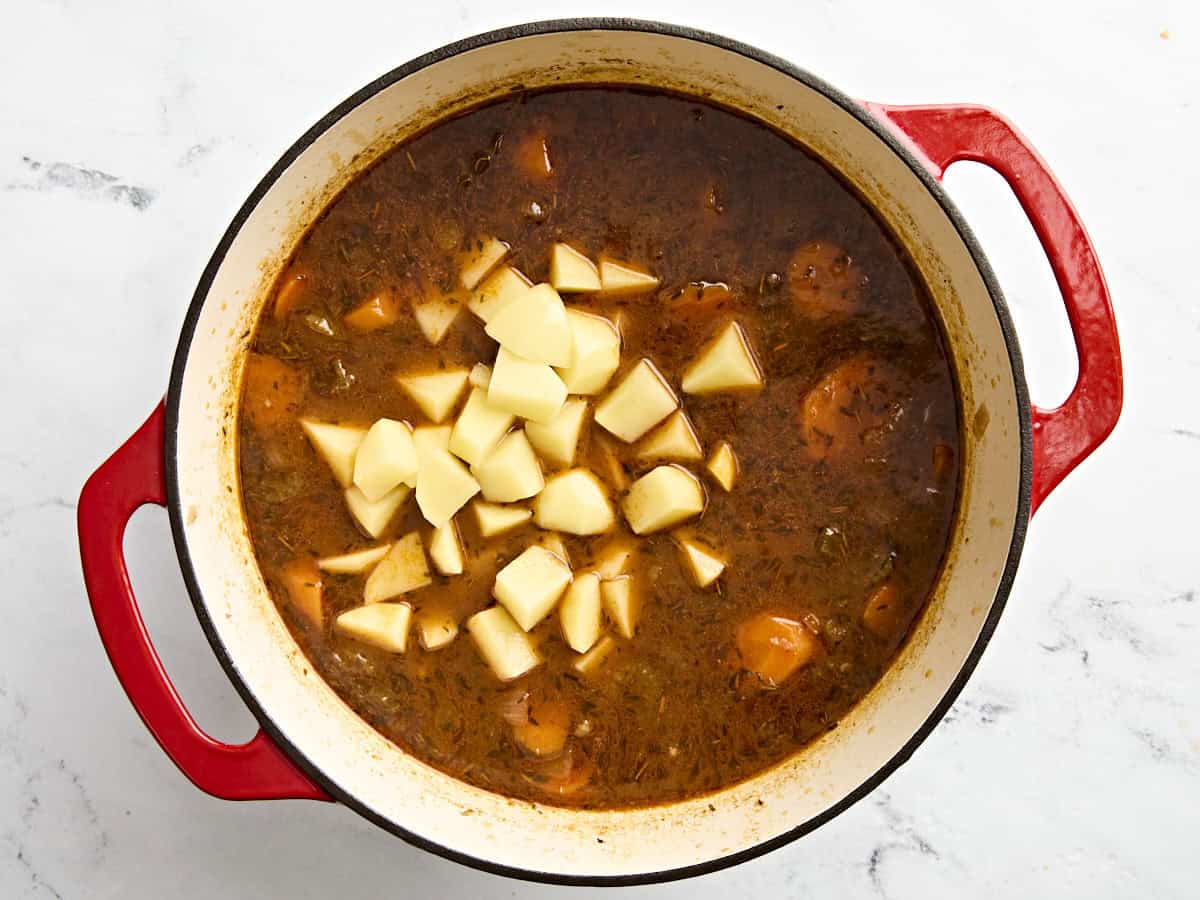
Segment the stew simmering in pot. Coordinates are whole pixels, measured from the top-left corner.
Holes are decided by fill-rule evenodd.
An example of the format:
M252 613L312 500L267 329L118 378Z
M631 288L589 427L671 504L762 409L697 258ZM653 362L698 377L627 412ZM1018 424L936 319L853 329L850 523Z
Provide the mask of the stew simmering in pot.
M272 597L312 664L349 706L400 747L457 778L516 798L606 809L666 802L728 786L783 760L829 729L880 679L927 601L951 537L961 452L955 381L925 289L882 224L837 176L796 144L758 123L688 97L607 87L519 93L443 122L402 144L350 184L316 220L273 287L246 363L239 433L241 492L252 543Z

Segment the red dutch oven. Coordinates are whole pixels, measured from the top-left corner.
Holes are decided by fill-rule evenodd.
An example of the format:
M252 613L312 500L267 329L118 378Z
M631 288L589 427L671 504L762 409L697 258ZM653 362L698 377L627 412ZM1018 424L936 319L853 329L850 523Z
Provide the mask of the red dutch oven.
M411 843L484 870L559 883L630 884L690 876L746 860L811 831L869 792L908 757L943 717L972 671L995 627L1010 589L1030 516L1053 488L1103 441L1117 421L1123 397L1119 346L1106 284L1087 233L1058 183L1030 144L1000 115L976 106L894 107L856 101L783 60L722 37L657 23L600 19L548 22L496 31L443 48L402 66L359 91L311 128L266 175L236 215L201 278L186 317L165 402L85 484L78 508L83 569L96 623L117 675L146 725L172 760L201 789L221 798L337 800ZM273 278L315 216L351 179L401 140L440 119L514 89L575 84L646 85L691 94L738 110L803 143L854 187L903 244L933 296L959 386L965 428L962 495L945 568L914 634L879 684L833 730L792 758L757 776L702 798L638 809L587 812L514 801L455 780L406 754L359 719L312 671L275 610L251 552L237 492L236 419L240 378L253 328ZM1049 259L1068 313L1079 361L1078 380L1064 404L1049 410L1030 404L1016 338L999 286L973 235L939 184L944 170L958 159L985 163L1008 180ZM194 608L218 658L263 729L245 745L224 745L203 733L183 706L149 640L126 572L121 543L130 514L146 502L167 506L181 566Z

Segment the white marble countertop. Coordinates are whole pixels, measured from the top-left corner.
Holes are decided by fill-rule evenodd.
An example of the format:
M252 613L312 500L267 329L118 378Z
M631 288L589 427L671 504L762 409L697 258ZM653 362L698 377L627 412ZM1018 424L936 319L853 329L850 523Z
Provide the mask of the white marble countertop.
M87 474L138 425L163 392L178 328L198 275L234 210L276 157L321 114L368 80L417 54L460 37L513 22L578 14L632 14L718 30L794 60L857 96L888 102L976 101L1001 109L1033 139L1075 199L1102 255L1117 307L1127 366L1127 411L1111 441L1056 492L1035 519L1010 605L980 667L952 713L912 760L867 799L811 836L744 866L695 881L628 892L650 897L1196 897L1195 849L1200 826L1200 566L1195 523L1200 501L1200 307L1195 294L1200 14L1185 0L1110 0L1074 15L1044 1L903 3L662 0L615 4L513 0L507 4L348 2L329 7L290 3L99 4L29 0L6 8L0 85L0 385L10 406L0 445L0 894L6 897L541 897L555 891L470 871L403 844L338 806L298 802L235 804L204 797L177 772L141 725L113 676L95 633L79 573L73 505ZM982 238L1013 306L1036 400L1049 405L1066 394L1074 364L1061 305L1030 230L996 176L962 166L946 182ZM227 740L248 737L253 723L216 664L186 600L162 510L139 512L127 539L133 576L161 656L199 721Z

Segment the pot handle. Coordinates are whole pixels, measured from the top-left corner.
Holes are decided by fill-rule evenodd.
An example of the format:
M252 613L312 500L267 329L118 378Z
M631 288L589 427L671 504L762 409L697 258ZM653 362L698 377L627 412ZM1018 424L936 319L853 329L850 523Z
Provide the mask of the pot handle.
M252 800L293 798L329 800L329 796L294 765L262 729L246 744L232 745L215 740L201 730L190 715L170 681L154 649L136 603L123 555L123 535L131 515L145 503L166 504L164 469L164 408L161 402L147 420L87 481L81 493L78 509L78 525L84 578L97 627L114 669L137 713L170 758L198 788L221 799Z
M1033 446L1032 511L1036 511L1047 495L1113 431L1122 409L1123 389L1121 354L1108 288L1093 246L1074 207L1041 157L1015 127L1000 115L984 107L964 105L894 106L866 103L867 110L888 124L939 181L950 164L963 159L983 163L999 173L1008 183L1031 222L1050 263L1067 310L1078 357L1078 378L1067 400L1056 409L1032 408Z

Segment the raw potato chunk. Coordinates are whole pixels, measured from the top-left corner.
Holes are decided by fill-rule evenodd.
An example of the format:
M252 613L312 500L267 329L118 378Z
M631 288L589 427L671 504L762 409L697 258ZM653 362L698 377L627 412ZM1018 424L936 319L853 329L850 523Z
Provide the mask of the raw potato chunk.
M558 556L570 567L571 563L570 556L564 543L561 536L555 533L545 533L540 536L538 544Z
M525 359L555 366L569 366L572 356L573 338L563 303L557 292L548 284L540 284L516 296L495 313L487 324L485 333L511 352Z
M448 450L449 443L452 431L452 427L448 425L441 425L437 426L420 426L413 430L413 439L418 458L418 476L419 474L420 462L422 453L427 452L432 449Z
M423 375L407 376L398 376L396 380L427 417L435 423L440 423L447 417L456 404L468 377L467 369L457 368L450 370Z
M660 373L648 359L642 359L598 405L594 416L596 423L627 443L635 441L664 419L679 406L678 400Z
M573 469L551 476L534 502L534 513L536 524L543 529L577 535L599 534L609 530L615 522L615 517L606 492L599 480L587 469Z
M443 527L480 489L479 485L462 463L448 452L435 448L420 453L416 495L417 503L424 518L436 528Z
M388 603L360 607L343 613L337 617L335 626L338 631L354 639L390 652L401 653L405 652L412 616L412 609L405 603Z
M462 309L462 304L455 298L440 298L413 304L414 316L422 333L432 345L438 345L454 323Z
M412 532L394 543L387 555L376 566L368 577L364 587L364 603L369 604L380 603L428 585L432 580L421 539L417 532Z
M604 580L610 580L630 571L637 549L637 544L627 539L617 539L606 545L596 556L593 563L593 567Z
M502 308L513 299L529 290L533 284L518 270L507 266L499 269L485 280L468 301L468 308L477 316L486 323Z
M602 581L600 586L604 610L622 637L632 638L636 627L636 621L640 607L632 576L627 574L610 580Z
M731 322L720 334L683 373L681 385L684 392L692 394L704 394L727 390L760 388L764 381L748 340L737 322Z
M567 311L567 318L572 332L573 352L569 365L558 370L570 393L588 395L597 393L605 387L619 366L621 341L620 334L616 326L607 318L572 309Z
M705 494L698 480L687 470L674 465L658 466L636 481L622 502L623 512L632 530L639 536L673 526L702 512L705 505Z
M465 566L460 538L454 521L450 520L444 525L434 530L430 543L429 554L438 572L443 575L461 575Z
M485 500L497 503L507 503L532 497L542 490L544 481L540 465L524 432L515 429L505 436L481 464L472 467L471 472L478 482Z
M312 624L320 628L324 623L323 584L317 562L310 557L306 556L292 560L283 566L280 576L286 590L289 601L295 610Z
M466 627L481 655L501 681L511 681L535 668L542 662L532 641L502 606L495 606L475 614L467 620Z
M480 463L504 436L512 425L515 417L512 412L498 408L489 401L487 392L476 387L471 393L465 406L454 426L447 447L449 451L472 465Z
M722 441L715 448L707 464L708 471L721 487L726 491L731 491L734 485L738 471L738 464L736 456L730 444L726 441Z
M697 586L703 589L713 584L726 568L726 562L714 554L712 550L692 538L679 536L677 540L683 564Z
M463 288L471 291L482 281L484 277L504 259L510 248L508 244L493 237L481 240L465 258L460 273L460 282Z
M411 487L416 485L417 465L417 456L410 429L406 423L384 418L376 421L368 431L359 448L355 458L353 481L369 502L375 502L401 484Z
M560 622L565 640L575 652L584 653L590 649L600 637L602 624L601 576L594 572L586 572L576 577L567 590L560 606Z
M524 425L525 434L533 448L545 460L553 465L568 466L573 464L586 416L587 403L584 399L574 398L566 401L556 416L545 425L530 421Z
M661 425L645 438L637 447L637 455L639 459L664 459L686 461L694 461L703 459L703 453L694 429L685 412L680 408Z
M537 545L528 547L497 574L493 594L525 631L531 630L550 612L572 580L571 571L564 561L546 549Z
M599 266L601 289L606 295L613 295L639 293L649 291L658 287L659 279L653 275L628 264L602 258Z
M616 647L616 642L609 636L605 635L586 653L576 658L572 665L575 670L584 675L590 675L597 671L604 661Z
M441 611L426 611L419 614L416 621L419 640L423 648L429 651L437 650L449 645L456 638L459 629L455 620L448 613Z
M367 429L361 427L338 425L318 422L310 419L300 419L300 425L314 448L329 466L339 484L343 487L348 487L353 483L354 461L359 447L367 433Z
M595 264L586 256L569 245L560 242L554 244L551 249L550 266L550 283L556 291L563 293L577 293L598 291L601 287L601 279Z
M391 543L365 549L318 559L317 564L321 570L333 574L358 574L368 570L382 559L388 553Z
M411 488L402 484L374 502L369 501L358 487L351 487L346 490L344 495L348 507L357 524L370 536L377 539L383 534L401 506L411 493Z
M528 508L511 506L501 506L476 500L473 506L481 536L485 538L493 537L511 530L527 522L532 517L532 512Z
M473 388L479 388L486 391L490 383L492 372L491 367L485 364L477 363L472 367L468 380Z
M488 403L493 407L539 423L548 423L558 415L567 397L567 388L552 368L544 363L527 360L501 347L498 353L489 384L487 395Z

